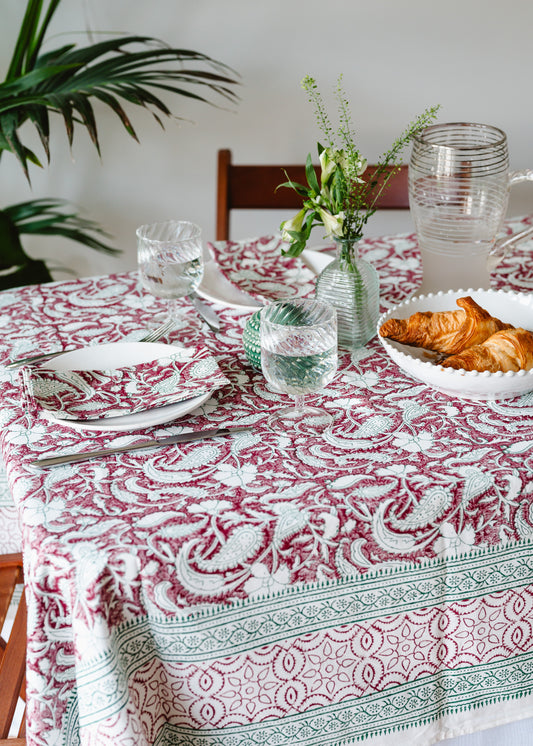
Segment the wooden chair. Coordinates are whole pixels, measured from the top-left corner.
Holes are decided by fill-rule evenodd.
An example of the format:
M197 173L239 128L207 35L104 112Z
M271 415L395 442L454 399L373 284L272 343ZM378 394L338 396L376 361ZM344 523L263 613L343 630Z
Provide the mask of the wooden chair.
M216 225L216 240L226 240L230 239L230 214L233 209L277 209L296 210L301 207L302 199L293 189L283 188L276 191L277 186L286 180L285 171L292 181L306 185L305 165L236 165L232 163L232 154L230 149L222 149L218 151ZM408 191L407 166L401 165L397 174L393 177L376 204L379 209L409 209ZM363 176L368 179L375 171L376 166L368 166ZM315 170L319 173L319 167L315 166Z
M7 641L0 637L0 746L23 746L26 742L24 737L25 733L25 719L23 718L17 738L8 738L19 696L25 701L26 627L27 612L24 591L22 593L17 609L10 635ZM16 586L23 584L23 570L22 555L18 553L0 556L0 630L4 623Z

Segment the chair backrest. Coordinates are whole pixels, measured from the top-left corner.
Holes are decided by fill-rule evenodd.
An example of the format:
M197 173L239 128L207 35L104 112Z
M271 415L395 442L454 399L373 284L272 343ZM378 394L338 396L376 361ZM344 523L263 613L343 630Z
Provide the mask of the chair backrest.
M275 189L280 184L287 180L286 173L293 182L306 184L305 165L237 165L232 163L232 154L230 149L220 149L218 153L217 181L216 240L228 240L230 236L230 214L233 209L297 209L301 207L301 198L292 188ZM377 209L409 209L407 165L401 165L376 203ZM368 179L372 177L376 167L369 165L363 176ZM319 167L315 165L315 169L319 174Z
M25 722L24 717L18 731L18 739L8 739L19 697L25 700L26 627L27 613L24 591L22 591L8 641L0 637L0 744L24 744ZM22 554L0 555L0 630L4 622L16 587L23 583L23 571Z

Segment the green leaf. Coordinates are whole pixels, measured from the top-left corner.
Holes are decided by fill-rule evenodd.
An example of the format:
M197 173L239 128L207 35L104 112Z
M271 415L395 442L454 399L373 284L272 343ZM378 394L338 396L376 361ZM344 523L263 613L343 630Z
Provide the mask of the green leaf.
M309 189L297 183L290 180L278 185L276 188L276 190L283 187L290 188L294 189L296 192L302 196L307 197L309 196Z
M5 208L4 212L20 234L58 235L109 255L117 255L122 253L99 238L109 238L108 234L95 222L84 218L77 213L67 201L57 199L45 198L19 203Z
M5 269L14 266L20 266L25 264L29 261L29 257L25 253L21 244L17 227L7 211L0 211L0 269Z
M4 290L12 288L44 283L51 282L53 279L44 261L40 260L28 259L27 263L19 267L13 273L0 274L0 290Z
M316 194L320 194L320 188L312 161L311 154L308 154L306 161L306 169L305 167L306 176L309 186Z

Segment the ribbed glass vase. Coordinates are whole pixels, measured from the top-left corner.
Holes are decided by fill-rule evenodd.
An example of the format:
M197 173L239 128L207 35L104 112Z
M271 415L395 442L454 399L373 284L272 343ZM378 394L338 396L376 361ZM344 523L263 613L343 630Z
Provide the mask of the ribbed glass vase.
M370 263L358 256L358 241L338 239L335 260L322 271L317 279L315 293L317 299L328 302L337 309L338 331L338 345L352 350L364 346L376 333L376 328L379 315L379 277L377 271Z

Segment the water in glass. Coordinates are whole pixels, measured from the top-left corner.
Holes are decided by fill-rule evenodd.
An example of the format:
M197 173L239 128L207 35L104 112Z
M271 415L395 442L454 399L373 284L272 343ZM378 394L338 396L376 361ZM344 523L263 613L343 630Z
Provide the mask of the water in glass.
M286 301L279 301L264 308L261 313L261 366L266 379L274 389L295 397L295 406L281 409L273 413L268 420L271 427L282 429L287 434L313 433L320 434L330 426L333 418L321 408L304 406L304 395L321 389L331 381L337 369L337 319L335 309L329 304L315 300L297 298Z
M144 225L137 229L138 247L138 263L140 280L144 289L153 296L167 300L169 314L177 320L179 313L178 300L196 290L203 277L203 259L201 237L201 229L196 225L188 221L166 221L166 222Z

